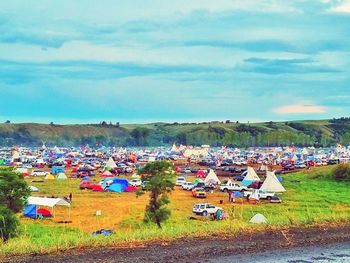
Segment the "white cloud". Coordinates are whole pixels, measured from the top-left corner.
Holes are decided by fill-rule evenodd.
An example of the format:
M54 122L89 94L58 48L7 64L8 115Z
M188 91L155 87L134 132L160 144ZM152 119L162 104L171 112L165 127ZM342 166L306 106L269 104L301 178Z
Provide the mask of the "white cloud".
M350 13L350 0L343 0L341 4L336 6L332 8L331 9L332 12L349 13Z
M326 112L326 108L323 106L317 105L297 104L292 104L290 105L286 105L273 109L273 113L274 112L278 114L308 114L312 113L319 114L324 113Z

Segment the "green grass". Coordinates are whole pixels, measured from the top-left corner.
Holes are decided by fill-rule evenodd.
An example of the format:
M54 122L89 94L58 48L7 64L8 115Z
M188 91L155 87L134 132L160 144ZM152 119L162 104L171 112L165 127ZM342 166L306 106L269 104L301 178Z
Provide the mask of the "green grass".
M212 221L190 220L191 211L184 210L171 204L174 213L170 220L160 230L153 225L146 225L136 216L140 211L131 209L129 214L120 222L116 235L109 237L93 237L88 233L81 230L62 226L58 227L52 224L46 224L42 222L24 221L19 236L0 246L0 256L8 256L22 254L54 252L79 247L117 246L153 240L170 240L183 237L191 237L217 235L237 235L243 231L258 231L268 228L277 228L292 226L302 226L326 223L335 223L348 222L350 218L350 184L346 182L338 182L331 179L332 168L328 167L284 176L283 184L288 191L280 196L284 203L278 204L261 203L257 205L237 204L233 207L226 207L226 211L230 215L229 219L222 221ZM49 192L56 189L57 193L65 193L71 189L73 183L61 182L47 187L45 191ZM253 225L248 223L250 218L257 213L261 213L265 215L268 221L268 225Z

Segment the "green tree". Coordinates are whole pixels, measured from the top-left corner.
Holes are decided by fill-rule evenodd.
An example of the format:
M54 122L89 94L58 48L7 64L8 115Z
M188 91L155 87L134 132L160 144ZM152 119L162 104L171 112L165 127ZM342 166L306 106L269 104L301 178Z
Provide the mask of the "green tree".
M0 238L5 241L6 241L10 238L15 236L16 234L17 229L19 225L19 221L14 213L9 209L1 205L0 208Z
M169 218L171 213L169 209L164 206L170 203L168 195L174 188L174 179L175 175L174 166L172 163L165 161L157 161L146 164L139 172L143 180L148 182L142 191L137 193L138 195L143 193L145 191L150 193L150 199L149 203L146 207L144 221L147 222L152 222L156 223L159 228L161 228L161 223Z
M30 194L30 190L27 184L24 180L23 175L13 171L13 168L7 168L3 169L0 169L0 204L5 206L9 209L15 213L17 213L21 211L27 199Z
M132 130L131 135L135 140L137 146L147 146L148 144L148 136L150 135L150 131L148 128L142 127L136 127L136 128Z

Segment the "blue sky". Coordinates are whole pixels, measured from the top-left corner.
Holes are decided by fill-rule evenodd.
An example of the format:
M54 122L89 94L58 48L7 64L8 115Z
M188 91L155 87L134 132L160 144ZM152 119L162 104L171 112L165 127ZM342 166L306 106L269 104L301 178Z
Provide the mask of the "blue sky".
M292 1L180 0L176 1L152 0L117 1L113 0L90 1L76 0L40 0L30 1L2 0L0 6L0 121L33 122L79 123L109 121L126 123L162 121L193 121L222 120L259 121L305 119L323 119L350 115L350 0L300 0Z

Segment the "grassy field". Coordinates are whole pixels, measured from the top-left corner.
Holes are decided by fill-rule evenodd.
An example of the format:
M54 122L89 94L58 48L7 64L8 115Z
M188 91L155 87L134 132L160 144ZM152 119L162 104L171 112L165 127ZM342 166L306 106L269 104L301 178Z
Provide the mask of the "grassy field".
M67 196L71 191L73 195L73 204L71 210L71 223L61 225L58 221L69 220L69 214L67 208L56 209L56 219L35 221L29 219L21 218L22 226L19 236L0 246L0 256L7 256L20 254L53 252L73 248L105 246L125 246L136 245L143 241L160 240L168 241L176 238L192 236L225 235L236 235L244 231L260 231L266 228L277 228L290 226L307 225L335 222L344 222L350 220L350 184L346 182L337 182L330 178L331 168L326 167L294 174L285 175L283 183L288 192L282 194L283 204L272 204L265 202L253 205L246 203L232 205L228 203L226 194L218 192L209 195L206 201L218 205L222 199L225 204L219 205L227 211L229 218L222 221L190 220L192 205L201 201L192 197L190 192L178 189L171 195L171 202L172 218L159 230L155 226L142 223L144 208L148 201L147 195L137 198L135 193L96 193L78 189L79 179L70 179L66 181L46 181L42 183L29 183L38 187L41 191L40 196L49 196L53 194L60 197ZM89 233L102 228L108 228L116 231L116 235L109 237L92 237ZM263 213L268 220L268 225L253 225L248 223L250 218L257 213ZM102 216L96 218L95 214L96 210L102 210Z

